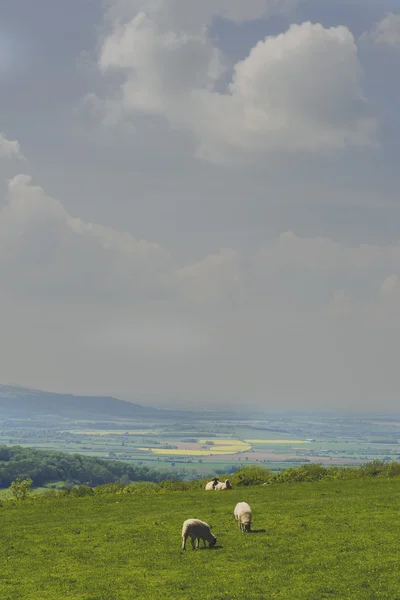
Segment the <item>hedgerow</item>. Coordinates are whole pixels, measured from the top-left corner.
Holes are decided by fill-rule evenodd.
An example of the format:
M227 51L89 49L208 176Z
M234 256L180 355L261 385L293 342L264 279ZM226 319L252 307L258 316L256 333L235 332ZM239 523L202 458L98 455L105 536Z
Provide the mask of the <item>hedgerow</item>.
M262 485L287 484L306 482L316 482L324 480L345 480L371 478L390 478L400 476L400 463L396 462L388 463L376 460L360 466L337 466L325 467L319 464L306 464L296 468L287 468L277 473L258 465L248 465L241 468L229 477L233 488ZM10 486L8 492L1 498L1 505L14 504L19 502L40 501L68 496L72 498L77 498L96 495L143 494L160 494L172 492L183 492L193 490L204 490L208 478L195 481L187 481L167 479L157 483L147 481L135 482L124 485L120 483L109 483L92 487L85 484L70 487L58 490L53 489L38 493L31 489L32 479L21 480L17 478ZM229 476L221 475L218 477L222 481Z

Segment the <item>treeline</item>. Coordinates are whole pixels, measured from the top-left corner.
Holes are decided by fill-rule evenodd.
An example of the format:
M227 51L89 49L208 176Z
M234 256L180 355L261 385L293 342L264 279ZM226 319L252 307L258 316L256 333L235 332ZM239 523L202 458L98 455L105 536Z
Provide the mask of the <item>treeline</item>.
M157 483L167 479L174 480L181 478L183 473L139 466L133 466L127 463L84 456L77 454L69 454L53 451L45 451L17 446L0 446L0 488L8 488L13 481L17 478L21 480L31 479L35 488L59 481L65 482L67 486L83 484L92 487L109 483L115 483L126 485L132 482L144 481Z
M67 490L83 485L89 488L110 484L116 485L118 489L129 491L129 486L141 482L158 484L145 486L146 490L160 491L171 490L203 489L206 480L186 481L187 475L184 469L177 471L135 466L123 462L60 452L39 450L17 446L0 446L0 488L8 488L14 480L32 480L33 487L39 487L63 481ZM264 484L305 482L329 479L355 479L367 477L391 477L400 475L400 463L380 461L376 460L359 466L333 466L327 467L314 463L308 463L296 468L289 468L276 472L258 465L243 466L233 473L219 474L220 481L229 478L233 487ZM137 492L137 484L131 489Z

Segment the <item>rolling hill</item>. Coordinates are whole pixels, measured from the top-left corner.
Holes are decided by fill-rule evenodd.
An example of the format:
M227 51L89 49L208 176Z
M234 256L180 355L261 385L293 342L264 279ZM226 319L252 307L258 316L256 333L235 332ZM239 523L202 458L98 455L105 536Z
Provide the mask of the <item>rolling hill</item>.
M111 397L93 396L78 396L70 394L61 394L13 386L0 385L0 419L11 418L32 418L44 416L51 416L75 419L124 418L161 418L169 413L160 409L143 406Z

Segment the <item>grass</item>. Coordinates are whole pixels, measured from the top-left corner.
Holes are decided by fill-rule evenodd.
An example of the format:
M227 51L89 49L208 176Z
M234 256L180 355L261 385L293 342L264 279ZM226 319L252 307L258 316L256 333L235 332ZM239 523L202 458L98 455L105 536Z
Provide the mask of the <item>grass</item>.
M387 480L372 479L248 487L220 493L200 491L129 495L125 494L76 498L67 497L33 502L23 502L13 507L6 506L1 509L2 531L0 550L0 597L4 600L127 600L136 599L235 600L321 600L335 598L341 600L400 600L398 572L400 477ZM216 549L182 552L180 534L183 521L190 517L197 517L209 522L218 540ZM233 517L234 505L244 499L253 507L255 532L251 534L241 534Z

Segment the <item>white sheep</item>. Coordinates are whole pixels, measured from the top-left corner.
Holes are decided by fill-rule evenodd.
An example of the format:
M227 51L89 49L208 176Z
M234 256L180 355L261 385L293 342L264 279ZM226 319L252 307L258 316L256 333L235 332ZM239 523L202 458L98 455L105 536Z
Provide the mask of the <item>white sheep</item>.
M216 485L219 483L218 478L214 478L214 479L206 484L205 489L206 490L214 490Z
M240 529L243 533L251 531L252 517L252 511L248 503L244 502L239 502L236 506L234 510L234 515L239 524Z
M210 526L206 523L198 519L188 519L183 523L182 534L183 541L182 545L182 549L185 550L187 538L190 537L193 550L195 549L195 540L197 540L197 548L199 548L201 538L206 548L206 542L207 540L211 549L216 543L217 539L211 532Z
M220 482L213 488L216 490L223 490L232 489L232 487L229 480L228 479L224 482Z

